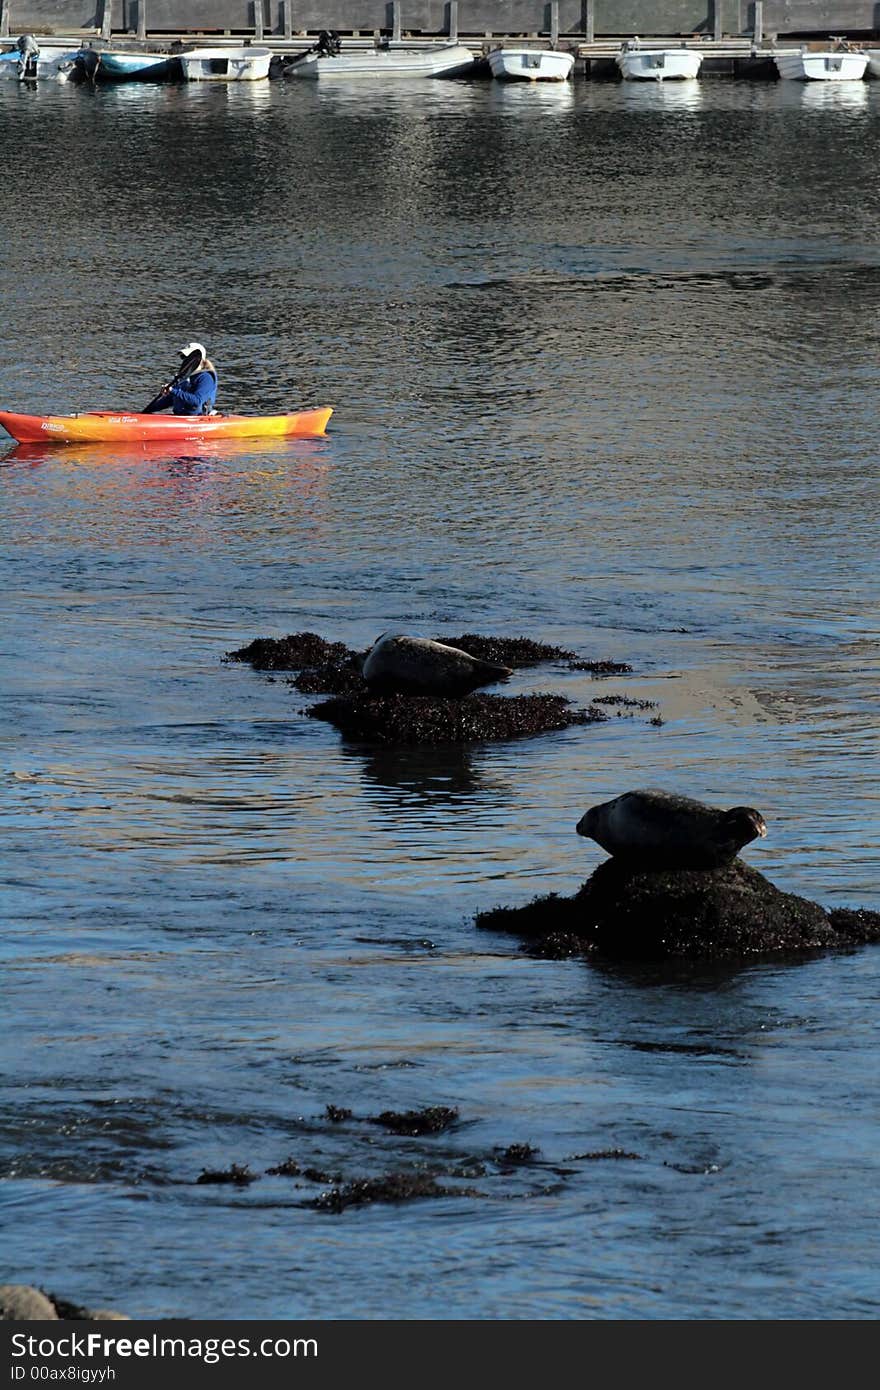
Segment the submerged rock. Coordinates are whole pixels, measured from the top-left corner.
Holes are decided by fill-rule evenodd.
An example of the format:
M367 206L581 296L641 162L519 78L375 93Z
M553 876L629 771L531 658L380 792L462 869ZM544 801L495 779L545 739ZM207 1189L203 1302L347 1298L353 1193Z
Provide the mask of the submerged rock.
M817 903L782 891L739 857L723 867L707 869L649 869L613 858L600 865L573 898L549 895L517 909L500 908L477 915L478 927L510 931L526 937L533 953L563 957L577 955L617 961L750 959L758 956L804 954L880 940L880 913L845 910L827 912Z

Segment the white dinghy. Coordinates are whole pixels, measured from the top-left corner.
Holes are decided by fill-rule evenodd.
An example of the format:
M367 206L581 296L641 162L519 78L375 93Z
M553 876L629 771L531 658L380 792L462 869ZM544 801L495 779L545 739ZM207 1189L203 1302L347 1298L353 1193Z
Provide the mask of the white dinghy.
M840 50L812 51L804 49L799 51L781 52L772 54L780 79L806 81L862 81L869 63L869 53Z
M218 47L193 48L178 55L183 71L184 78L189 81L254 81L268 78L272 54L269 49L254 46L232 47Z
M570 78L574 65L573 53L552 49L541 49L525 47L505 47L492 49L487 55L493 78L509 81L546 81L561 82Z
M461 44L445 44L420 47L392 46L386 43L363 49L343 52L338 36L334 31L322 31L317 43L313 48L285 63L284 76L326 80L336 78L366 78L387 79L421 77L432 78L458 76L474 68L474 58L470 49Z
M692 80L698 77L702 62L702 54L683 47L673 48L642 48L639 40L624 42L614 59L623 80L661 81L668 80Z

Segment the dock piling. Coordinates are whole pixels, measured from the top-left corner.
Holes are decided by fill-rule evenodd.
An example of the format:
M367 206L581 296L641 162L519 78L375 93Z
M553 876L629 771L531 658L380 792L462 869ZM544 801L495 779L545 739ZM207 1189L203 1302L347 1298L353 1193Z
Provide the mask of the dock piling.
M447 34L451 42L458 43L458 0L448 0L447 9Z
M138 40L142 42L146 40L147 24L147 0L137 0L137 28L136 33Z
M581 19L585 43L592 44L595 40L595 0L582 0Z
M753 17L752 34L754 43L758 44L763 41L763 0L754 0L753 9Z
M10 27L9 20L9 0L0 0L0 37L5 38L9 36Z

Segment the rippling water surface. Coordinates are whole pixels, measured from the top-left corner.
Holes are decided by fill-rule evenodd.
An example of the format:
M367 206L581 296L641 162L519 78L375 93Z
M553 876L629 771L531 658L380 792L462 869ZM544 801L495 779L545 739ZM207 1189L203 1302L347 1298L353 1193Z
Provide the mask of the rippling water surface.
M832 905L878 908L877 352L880 87L711 82L670 90L577 82L562 90L509 90L487 82L405 83L389 92L303 82L238 89L3 87L1 400L24 412L138 404L151 398L185 340L203 339L220 369L222 405L253 413L324 402L337 408L326 440L165 451L0 446L5 601L2 635L4 1061L0 1140L9 1278L146 1317L669 1319L876 1318L876 949L810 961L673 975L526 959L511 938L474 930L476 910L577 887L603 855L573 829L585 806L641 784L760 807L771 831L746 857L782 887ZM600 689L658 701L660 711L520 742L425 752L348 747L288 685L221 659L249 639L309 629L361 648L391 626L426 634L523 634L633 666ZM326 1214L307 1205L334 1177L372 1177L416 1164L482 1194ZM367 1117L428 1105L457 1107L457 1126L424 1139L393 1136ZM194 1184L201 1170L245 1163L258 1174L289 1156L327 1179L266 1177L242 1189ZM511 690L553 689L581 703L601 691L591 676L555 667L517 674ZM517 1167L502 1157L515 1142L540 1151Z

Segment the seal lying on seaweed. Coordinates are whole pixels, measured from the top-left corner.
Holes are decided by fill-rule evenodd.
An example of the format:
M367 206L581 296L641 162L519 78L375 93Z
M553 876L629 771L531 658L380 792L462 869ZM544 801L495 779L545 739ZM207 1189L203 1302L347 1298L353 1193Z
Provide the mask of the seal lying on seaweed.
M611 855L628 861L666 869L685 868L716 868L731 863L741 848L756 838L766 836L767 828L762 815L751 807L738 806L723 810L681 795L660 790L635 790L588 809L577 824L577 833L594 840Z
M384 633L366 655L363 666L364 679L373 691L381 693L407 693L455 698L464 697L480 687L508 678L512 673L511 668L474 657L462 650L436 641L399 634Z

